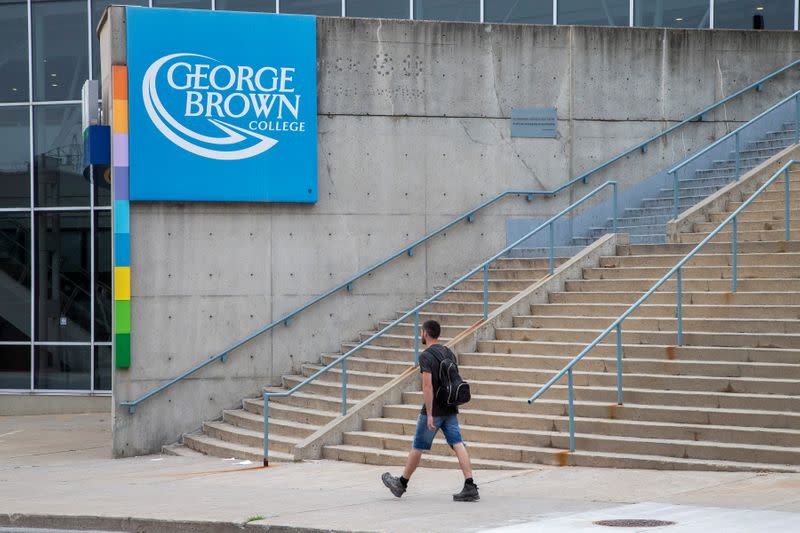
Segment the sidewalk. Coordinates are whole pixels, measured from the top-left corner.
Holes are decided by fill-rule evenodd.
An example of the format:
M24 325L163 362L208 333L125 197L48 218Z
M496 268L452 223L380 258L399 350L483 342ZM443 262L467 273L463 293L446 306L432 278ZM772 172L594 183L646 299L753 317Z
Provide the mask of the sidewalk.
M481 501L473 504L453 503L450 494L460 489L461 479L457 471L419 470L402 500L392 497L378 479L386 468L326 461L279 465L265 469L255 464L198 455L184 457L155 456L110 460L108 418L92 414L51 417L0 417L0 526L75 527L81 525L95 529L125 530L138 522L114 520L132 517L140 522L150 520L172 521L158 530L209 531L241 530L241 524L255 517L250 526L287 526L280 531L329 530L382 531L479 531L500 528L505 533L528 531L614 530L592 525L592 521L619 518L657 518L678 523L658 531L800 531L800 474L700 473L541 467L522 472L477 472L475 478L481 489ZM88 518L37 521L36 516ZM207 522L190 527L184 522Z

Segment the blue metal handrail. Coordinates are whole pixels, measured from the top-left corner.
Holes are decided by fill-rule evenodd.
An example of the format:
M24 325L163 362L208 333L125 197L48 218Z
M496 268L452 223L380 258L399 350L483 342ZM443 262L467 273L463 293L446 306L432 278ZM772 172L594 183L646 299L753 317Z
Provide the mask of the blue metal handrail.
M676 274L677 286L676 302L677 312L677 346L683 346L682 303L682 267L691 259L709 242L720 233L725 226L732 223L732 292L737 292L737 255L738 249L737 216L744 210L783 174L785 178L784 196L785 200L785 241L790 240L791 232L790 205L790 184L789 173L792 166L800 164L800 160L792 160L785 164L730 215L659 280L650 289L615 320L593 341L532 396L528 400L529 405L539 398L566 373L568 377L568 402L570 445L570 451L575 451L574 436L574 410L572 369L594 348L614 330L616 331L617 385L617 403L623 405L622 368L622 322L628 317L669 279Z
M734 136L735 148L735 179L738 180L741 176L740 135L742 131L756 122L774 111L781 106L786 104L794 99L795 103L795 143L800 143L800 90L791 95L772 106L768 109L707 146L692 156L676 165L667 171L671 174L673 179L673 216L677 219L679 212L679 181L677 171L684 167L696 159L730 138Z
M373 266L357 274L280 318L268 324L230 346L195 365L174 378L165 382L134 400L119 402L128 408L129 413L135 413L139 404L211 364L217 361L226 362L229 353L257 337L281 324L288 325L294 317L315 304L344 289L348 291L352 290L353 283L375 271L395 259L405 254L412 256L415 248L462 221L472 222L479 211L510 195L524 195L529 202L536 196L550 197L581 182L586 185L590 176L639 150L645 153L649 144L695 121L702 121L704 115L740 96L754 89L760 91L764 83L800 64L798 59L777 70L721 100L692 115L688 118L653 136L553 190L547 191L508 191L499 194L451 221L391 255Z
M613 232L617 230L617 181L607 181L589 193L495 254L447 286L368 338L335 360L287 391L275 392L263 392L263 408L264 428L263 441L264 465L268 466L269 457L268 440L269 432L268 415L269 397L288 397L336 366L341 365L342 373L341 412L343 417L347 412L347 383L346 360L354 354L408 318L414 315L414 352L415 366L419 362L419 340L420 312L423 308L482 270L483 272L483 319L488 319L488 275L489 265L546 227L549 228L549 274L554 273L554 223L608 187L612 187L613 209Z

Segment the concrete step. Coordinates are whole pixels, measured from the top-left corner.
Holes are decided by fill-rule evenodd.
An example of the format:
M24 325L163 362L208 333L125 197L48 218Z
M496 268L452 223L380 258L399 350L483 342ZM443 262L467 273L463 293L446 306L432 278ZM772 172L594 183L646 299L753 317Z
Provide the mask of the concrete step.
M435 320L442 325L453 326L470 326L483 319L482 313L446 313L440 312L436 313L430 312L422 312L419 319L421 324L429 320ZM413 323L413 317L408 317L404 322L409 323ZM397 319L405 314L405 312L397 312Z
M341 404L341 378L337 382L329 372L315 380L310 382L304 386L302 390L309 394L318 395L331 398L338 396L340 406ZM355 401L360 400L368 396L377 390L378 386L372 386L347 383L347 395L348 401ZM300 384L306 378L303 376L283 376L284 387L291 388Z
M632 267L662 267L667 269L671 268L681 260L683 255L668 255L616 256L601 257L599 265L601 268ZM800 253L762 254L751 254L737 253L737 263L740 267L753 266L793 266L800 265ZM729 252L724 254L699 254L693 257L687 265L688 267L711 266L730 266L732 262L732 256Z
M453 302L469 302L467 303L483 302L484 296L483 288L481 284L480 291L474 288L469 290L463 289L454 289L447 292L438 297L434 302L446 303ZM498 305L500 305L518 294L519 290L498 290L490 287L489 294L489 301ZM424 310L430 310L427 306ZM417 303L422 303L422 299Z
M714 376L685 374L677 375L665 373L673 365L661 363L661 368L652 373L634 372L624 372L623 379L626 388L706 392L733 392L745 394L779 394L789 396L800 393L800 379L786 379L774 373L769 377ZM460 370L461 375L472 384L483 384L475 391L488 395L499 394L521 387L527 392L530 383L545 383L556 373L550 368L513 369L506 367L471 366L462 363ZM612 366L595 371L580 365L573 370L574 386L616 387L616 363Z
M661 374L675 376L741 377L796 380L800 380L800 365L762 362L683 360L661 358L633 358L623 352L623 370L625 374ZM461 367L485 370L486 379L519 381L530 377L525 374L525 370L538 370L549 371L551 376L566 366L574 357L566 355L549 355L509 354L485 352L466 352L458 355ZM612 356L603 356L592 353L582 360L580 365L581 371L601 373L616 373L616 358Z
M684 243L667 243L669 244L618 246L618 252L622 255L652 255L675 254L686 255L695 248L696 244ZM778 241L748 242L740 243L739 253L777 253L800 252L800 241L796 240L787 242L782 239ZM731 253L731 247L729 243L720 243L712 241L705 246L699 255L722 253Z
M799 430L703 424L677 423L601 418L575 417L575 427L588 434L613 435L619 437L630 437L722 442L793 447L800 436ZM465 426L479 426L515 430L546 430L558 432L568 432L568 417L533 413L512 413L481 411L462 407L459 414L459 420ZM401 404L385 406L383 415L388 418L406 420L413 423L419 411L419 406Z
M546 247L529 247L519 246L507 252L507 257L514 258L544 257L548 257L550 253L550 249ZM585 247L581 246L556 246L554 249L554 255L561 257L572 257L581 251Z
M347 361L348 379L349 380L353 371L360 372L364 372L381 376L385 376L392 379L412 366L413 354L409 351L410 357L404 357L403 360L394 361L382 359L372 359L364 357L351 356ZM323 363L327 365L336 360L340 354L327 354L323 356Z
M662 234L644 234L640 235L630 235L630 244L661 244L666 242L666 235Z
M534 269L528 268L490 268L488 272L489 281L530 280L537 280L549 275L549 263L539 268ZM481 270L469 279L473 281L483 281L483 272Z
M800 465L800 448L792 446L780 446L765 444L746 444L721 441L712 442L696 439L678 439L674 437L642 437L633 435L619 436L576 431L575 444L577 449L604 452L711 460L722 460L786 465ZM484 454L488 458L494 458L492 447L507 460L519 461L523 458L509 457L507 448L548 448L569 449L569 431L558 431L534 429L507 429L490 426L463 424L461 428L462 434L472 453L475 443L486 444L486 449L478 447L475 455ZM413 436L416 420L382 418L365 420L363 430L353 433L359 437L352 439L361 445L398 448L406 439Z
M632 419L697 423L705 423L742 426L800 429L800 414L796 409L799 398L776 395L762 395L713 392L662 391L625 388L622 394L626 405L620 406L616 404L616 387L583 387L574 388L576 416L619 418L627 418L619 414L623 409L637 410ZM531 384L524 394L519 396L473 393L469 408L474 409L512 413L526 413L530 412L566 414L566 385L556 384L531 406L525 400L541 388L541 384ZM403 394L403 403L422 405L422 392L409 392ZM724 422L716 422L712 414L718 412ZM703 416L692 416L687 410L694 411ZM582 410L578 414L579 403ZM534 407L541 403L541 407Z
M569 281L565 283L566 291L577 292L601 292L630 290L643 293L651 288L659 280L656 278L649 279L597 279ZM740 278L737 283L738 291L742 292L785 291L800 291L800 279L794 278L766 278L744 279ZM731 291L731 281L727 279L684 279L682 285L683 291ZM659 291L675 291L677 284L673 277L662 285Z
M757 232L773 230L785 230L785 225L782 219L779 223L776 221L741 221L737 220L738 231L753 232ZM693 233L703 233L707 234L719 227L719 223L706 222L708 223L695 223L693 226ZM794 221L790 221L790 230L796 235L800 235L800 220Z
M791 333L787 334L772 333L763 335L732 332L722 332L694 331L684 328L683 343L690 346L760 347L766 347L795 349L800 348L800 335ZM513 340L528 341L535 340L552 342L565 341L569 340L590 343L601 333L601 329L582 328L576 323L575 329L567 328L537 328L496 328L496 336L497 340ZM633 331L626 329L623 322L623 342L630 344L677 344L677 336L675 331Z
M796 351L792 349L751 347L679 346L672 344L655 345L633 344L622 344L624 358L657 359L667 361L710 361L797 364ZM478 350L485 353L496 353L534 355L576 357L588 344L580 341L557 342L549 341L482 340L477 342ZM616 357L616 346L614 337L609 337L594 348L586 357Z
M529 279L512 279L502 280L496 279L494 280L490 279L487 284L489 291L509 291L517 293L525 289L531 285L538 282L544 275L537 277L533 277ZM458 285L459 290L472 291L483 291L484 285L482 276L480 280L467 280ZM445 287L436 287L435 290L438 291Z
M492 268L503 269L549 269L549 258L513 258L503 257L491 264ZM571 257L563 257L559 256L554 258L554 263L559 266L569 260Z
M259 448L225 442L205 435L184 435L184 443L190 448L205 454L220 457L228 458L232 457L241 460L249 460L261 465L263 460L263 450ZM270 463L275 462L292 462L294 457L282 452L270 450Z
M346 374L348 386L359 385L368 388L379 388L395 378L399 375L381 373L357 369L351 364L351 359L347 359L346 364L347 371ZM341 364L330 369L318 378L340 383L342 378ZM302 366L302 372L305 377L309 377L322 369L322 365L316 365L306 364ZM408 365L400 371L407 370Z
M785 237L785 233L784 229L774 230L746 231L737 229L737 241L779 241ZM680 234L679 239L680 243L699 243L708 236L708 233L684 233ZM714 240L718 242L726 242L730 243L732 240L732 230L726 229L717 234ZM798 236L796 232L794 235L789 234L795 238Z
M340 415L340 408L336 410L322 410L295 406L280 402L274 398L270 401L270 420L283 420L295 422L312 426L320 427L328 423ZM259 420L263 420L263 402L259 399L245 399L243 402L243 409L252 415L256 416Z
M650 267L640 266L588 268L583 268L583 276L585 280L610 279L640 279L657 280L664 276L678 261L671 265ZM752 265L742 265L737 258L737 278L742 279L771 279L800 278L800 263L793 265L778 265L756 266ZM730 266L697 266L689 264L681 269L683 279L730 279L732 275L732 270Z
M389 330L390 333L395 335L414 336L414 327L413 323L406 322L402 322ZM442 336L446 338L453 338L467 330L468 326L452 326L442 325ZM378 326L382 329L392 323L389 322L379 322Z
M342 403L340 391L330 396L305 390L305 388L289 396L275 397L270 397L270 412L275 405L286 405L319 411L336 412L341 412L341 403ZM264 390L268 392L284 392L287 390L270 387ZM348 398L347 403L348 407L357 404L355 400ZM252 400L255 402L261 403L261 400Z
M249 448L259 449L263 449L263 428L257 431L235 426L221 422L206 422L203 426L203 430L205 435L223 442L227 444L233 444ZM287 454L291 454L295 446L302 440L301 438L291 437L270 432L269 439L269 450Z
M683 299L683 305L724 305L728 304L737 305L797 305L797 294L775 291L742 291L730 294L728 285L727 290L715 291L698 291L688 290L684 286ZM550 303L576 304L588 303L632 304L640 298L644 291L636 292L625 290L604 290L588 292L556 292L549 295ZM648 298L647 302L651 304L675 304L677 297L673 284L669 290L658 291ZM602 283L611 283L609 280Z
M641 207L644 209L657 208L663 208L672 207L674 203L672 198L644 198L641 203ZM705 196L696 196L694 197L683 197L679 198L679 206L682 208L687 208L695 205L705 199Z
M782 228L785 215L784 209L774 210L776 209L758 209L751 204L751 205L737 216L737 222L780 222ZM717 225L729 217L730 211L723 213L710 213L706 216L708 221ZM800 215L800 209L796 209L790 204L790 221L799 219Z
M661 234L665 234L665 224L652 224L648 225L618 225L617 231L620 233L626 233L630 235L640 235ZM611 227L598 228L590 228L589 236L595 238L611 231Z
M323 447L323 458L331 460L347 461L356 463L389 466L401 466L405 464L408 453L406 449L402 451L381 449L350 445L332 445ZM476 459L472 459L471 464L474 470L523 470L532 468L530 464ZM454 455L434 455L429 453L422 456L420 466L427 468L445 468L450 469L459 467L457 459Z
M414 358L413 347L387 347L366 345L350 357L355 357L383 362L384 361L395 363L401 362L406 363L413 362ZM356 343L343 343L342 348L343 353L349 351L357 345Z
M483 302L476 300L471 302L445 301L434 301L425 306L424 311L432 313L449 313L478 314L483 315ZM489 312L493 311L503 304L495 299L497 298L491 298L489 304ZM447 298L450 294L444 294L442 298Z
M303 423L285 419L276 415L276 413L271 413L270 420L270 435L283 436L301 440L309 436L319 429L320 425L315 425ZM252 413L243 409L237 410L229 410L223 411L223 423L232 426L257 432L263 432L263 415ZM210 435L213 433L205 433Z
M719 319L723 318L738 319L789 319L796 320L800 319L800 305L785 306L777 305L684 305L682 310L684 319L700 319L704 318ZM626 311L630 306L623 304L587 304L539 304L531 306L531 314L536 316L581 317L601 317L612 316L616 318ZM648 317L675 318L677 313L675 304L653 304L645 303L635 310L630 318Z
M785 333L800 334L800 319L748 318L693 318L683 317L683 326L685 331L753 333L761 335L775 333ZM589 317L580 315L572 317L535 315L533 316L518 316L513 318L513 326L524 328L558 328L578 324L582 327L600 330L605 328L615 320L617 316ZM676 328L676 318L654 318L628 317L623 324L623 329L630 331L667 331L674 332Z
M402 335L391 333L387 333L375 339L371 344L375 346L403 348L413 348L414 344L414 335ZM367 339L374 333L367 332L363 332L361 336L362 341ZM440 341L444 344L453 339L445 336L440 336Z

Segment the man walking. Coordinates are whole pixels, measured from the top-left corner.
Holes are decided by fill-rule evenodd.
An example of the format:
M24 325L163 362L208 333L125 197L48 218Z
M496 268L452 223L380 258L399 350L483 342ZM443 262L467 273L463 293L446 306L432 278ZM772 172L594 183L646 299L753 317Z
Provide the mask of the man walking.
M433 440L437 432L441 429L447 442L456 454L465 480L464 486L460 493L453 495L454 501L479 501L478 489L473 480L469 455L463 442L457 417L458 410L456 406L441 405L434 399L434 392L440 385L438 381L440 361L449 359L456 364L456 358L452 351L439 343L441 328L440 324L432 319L422 324L421 338L424 345L429 347L420 355L419 364L422 380L422 389L424 402L418 419L413 443L402 476L396 477L387 472L383 474L382 481L389 488L393 495L399 498L406 492L409 481L420 462L423 452L431 449Z

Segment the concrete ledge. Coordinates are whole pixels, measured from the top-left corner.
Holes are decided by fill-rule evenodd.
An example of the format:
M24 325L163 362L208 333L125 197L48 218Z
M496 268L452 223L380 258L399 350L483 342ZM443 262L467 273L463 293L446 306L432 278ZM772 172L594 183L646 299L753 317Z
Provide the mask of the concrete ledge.
M73 395L21 394L2 394L0 398L0 416L56 415L65 414L106 413L110 414L112 410L112 400L110 395Z
M40 528L50 530L59 529L128 532L171 533L179 532L206 533L260 532L269 533L337 533L337 530L286 526L264 524L202 521L158 520L153 519L126 517L39 515L21 514L0 514L0 527L19 528Z
M453 339L447 345L456 353L476 350L478 340L493 338L497 327L508 327L512 322L515 315L529 314L531 304L547 303L548 293L564 291L566 281L582 278L584 268L599 266L600 256L615 255L617 246L625 246L629 243L628 234L610 234L603 237L557 268L553 274L535 283L492 312L485 321L481 320ZM410 367L399 376L374 392L349 410L348 414L333 420L295 446L294 451L295 460L319 459L322 455L322 448L327 445L341 444L344 433L361 429L364 419L381 416L384 405L401 402L402 393L420 389L420 379L416 367Z
M746 173L737 181L729 184L699 203L685 211L676 219L668 222L666 228L668 243L678 243L680 234L692 232L695 223L708 222L707 215L726 212L728 203L740 201L753 192L786 163L791 160L800 157L800 145L794 145L785 149L758 166Z

